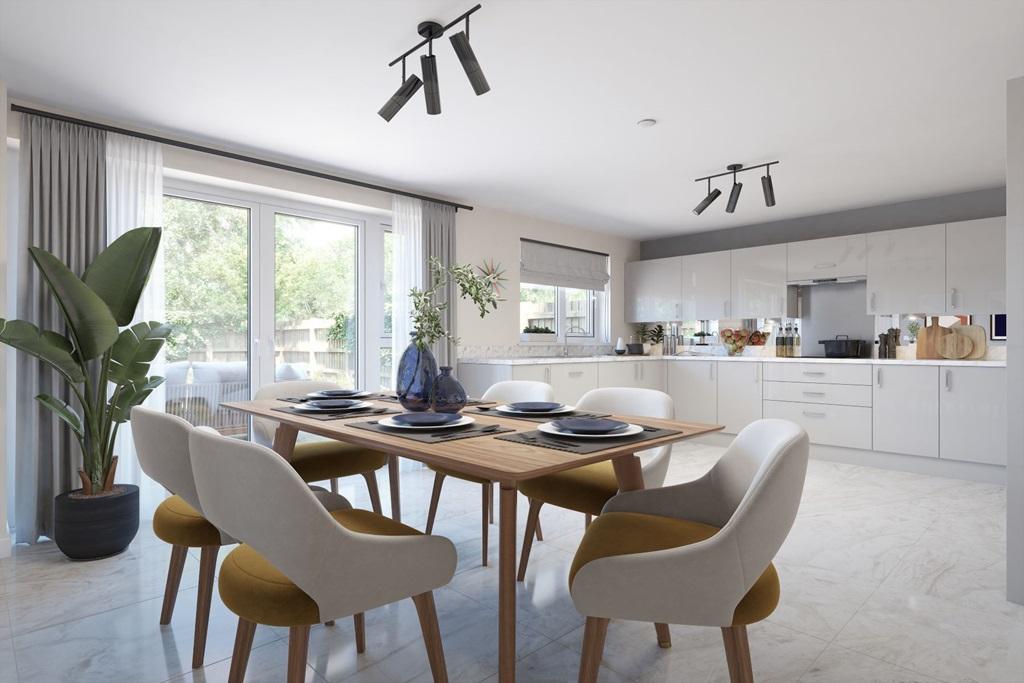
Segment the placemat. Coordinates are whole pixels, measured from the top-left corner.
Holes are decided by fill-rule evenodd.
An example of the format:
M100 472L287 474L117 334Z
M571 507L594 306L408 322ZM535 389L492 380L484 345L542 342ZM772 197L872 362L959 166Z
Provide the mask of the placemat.
M340 413L317 414L299 411L289 407L272 408L275 411L288 413L321 421L328 421L360 417L366 417L370 415L377 415L398 414L402 411L392 408L370 408Z
M439 443L483 436L490 436L515 431L511 428L495 425L475 424L471 426L451 428L443 430L419 431L394 429L382 426L375 421L355 423L348 426L375 432L404 438L424 443Z
M500 412L494 409L485 409L477 408L470 412L498 417L527 421L537 423L543 423L558 419L569 418L603 418L611 416L606 413L597 413L585 411L574 411L563 413L556 415L513 415Z
M640 444L657 438L682 433L677 430L663 429L642 425L645 431L636 435L614 438L587 439L552 436L539 431L520 432L513 434L496 437L496 439L580 454L588 454L628 444Z

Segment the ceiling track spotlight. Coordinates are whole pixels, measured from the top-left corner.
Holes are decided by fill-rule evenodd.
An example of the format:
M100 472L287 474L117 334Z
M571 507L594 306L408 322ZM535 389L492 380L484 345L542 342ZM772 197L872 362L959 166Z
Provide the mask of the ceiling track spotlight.
M460 22L465 21L465 28L449 38L457 56L476 95L481 95L489 92L490 87L485 77L469 40L469 17L483 6L478 4L446 25L433 21L420 22L417 29L423 40L389 63L389 67L402 63L402 84L377 114L389 122L423 85L427 113L431 115L441 114L441 107L436 58L433 52L433 41L443 36L445 32ZM427 54L420 56L422 80L415 75L406 77L406 58L427 45Z
M738 173L763 168L767 171L761 179L766 207L775 207L775 196L770 171L771 166L780 163L776 160L748 167L737 163L728 165L725 172L710 175L695 179L695 182L708 181L708 195L693 209L694 215L699 215L716 199L721 195L721 191L716 188L712 190L711 185L711 179L732 175L733 181L726 209L726 213L734 213L742 190L743 184L737 180Z

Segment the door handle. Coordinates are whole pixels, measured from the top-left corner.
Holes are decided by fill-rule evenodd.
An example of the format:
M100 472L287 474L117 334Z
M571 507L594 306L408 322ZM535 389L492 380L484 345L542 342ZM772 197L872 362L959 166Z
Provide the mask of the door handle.
M803 371L803 373L802 374L810 376L823 376L827 374L823 371Z
M824 269L833 268L837 267L837 263L833 262L827 262L825 263L818 263L814 265L814 269Z
M728 317L729 313L728 312L729 301L725 300L724 302L723 300L723 306L722 308L724 317Z
M709 379L714 380L715 378L715 365L712 361L712 363L709 363Z
M580 377L583 375L583 371L572 371L568 373L570 378L571 377Z
M754 365L754 382L756 385L760 379L760 365L759 363Z
M876 308L876 293L872 292L870 296L870 308L872 312L875 312Z
M958 294L956 288L951 288L950 293L950 308L957 308L957 302Z
M947 392L952 390L952 379L951 370L947 369L945 372L944 387Z
M826 393L825 392L821 392L803 391L803 395L811 397L811 396L818 397L825 397Z
M804 410L802 414L807 417L819 418L823 418L827 417L827 414L822 412L808 411Z
M882 386L882 377L881 368L876 369L876 383L877 387L881 388Z

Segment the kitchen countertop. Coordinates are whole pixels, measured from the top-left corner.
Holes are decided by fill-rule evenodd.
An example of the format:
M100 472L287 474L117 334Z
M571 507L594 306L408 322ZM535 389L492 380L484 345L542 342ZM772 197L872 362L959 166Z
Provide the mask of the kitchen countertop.
M782 358L771 356L736 356L702 354L696 355L654 356L649 355L542 357L460 359L459 363L494 365L545 365L549 364L667 360L672 361L689 361L710 360L732 362L812 363L831 363L881 365L919 365L957 367L1006 367L1006 360L914 360L859 358L824 358L818 357Z

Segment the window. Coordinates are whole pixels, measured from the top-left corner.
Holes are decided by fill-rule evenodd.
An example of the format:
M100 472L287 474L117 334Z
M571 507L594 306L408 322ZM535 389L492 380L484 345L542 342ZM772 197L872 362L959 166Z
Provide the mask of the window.
M520 334L524 341L577 341L606 342L608 338L605 322L607 317L608 256L603 254L528 240L521 240Z

